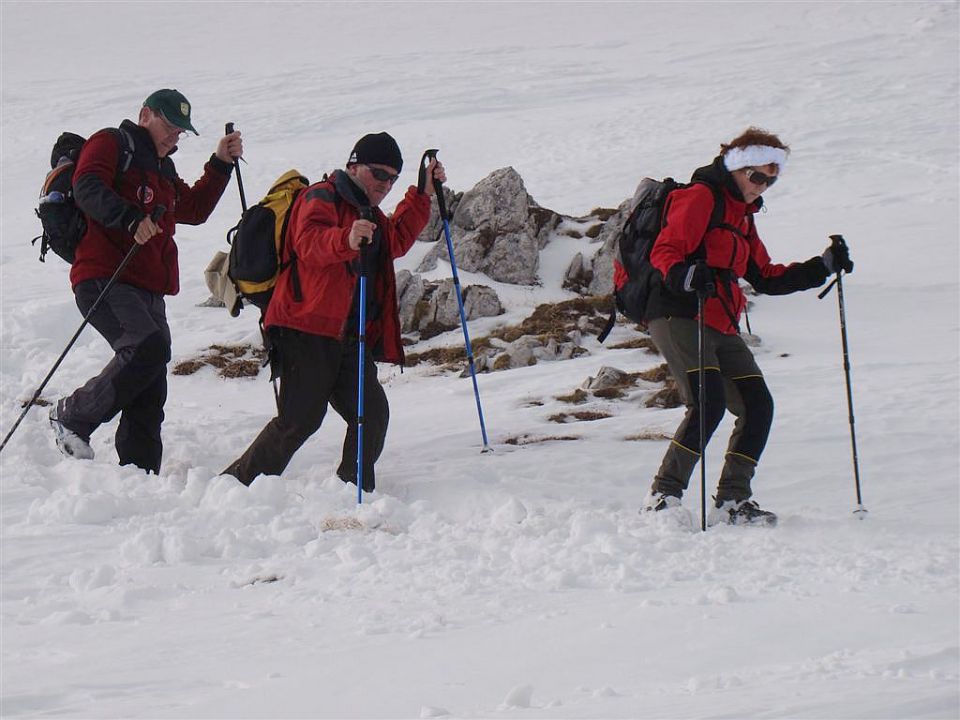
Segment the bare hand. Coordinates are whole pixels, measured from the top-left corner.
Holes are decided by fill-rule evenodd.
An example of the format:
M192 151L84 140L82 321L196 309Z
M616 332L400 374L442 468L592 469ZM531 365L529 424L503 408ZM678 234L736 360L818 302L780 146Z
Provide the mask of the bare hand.
M426 177L427 179L425 191L427 195L431 195L435 194L434 179L442 183L446 182L446 177L444 168L441 162L435 157L431 159L426 170Z
M218 142L217 148L215 152L216 157L224 162L232 164L235 159L242 157L243 148L240 130L232 133L222 136Z
M359 219L354 222L349 235L348 242L351 249L358 252L362 244L368 244L372 238L377 226L376 224L367 220Z
M151 239L155 235L161 233L161 228L149 217L145 217L139 224L134 234L134 239L138 244L143 245Z

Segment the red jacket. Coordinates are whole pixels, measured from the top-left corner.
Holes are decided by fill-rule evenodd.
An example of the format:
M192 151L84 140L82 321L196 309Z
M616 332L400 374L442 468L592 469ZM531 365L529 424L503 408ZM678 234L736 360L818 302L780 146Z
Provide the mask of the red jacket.
M292 328L303 332L340 339L349 331L347 325L359 277L354 262L360 254L349 247L348 238L354 221L360 218L360 208L365 201L357 196L358 189L344 171L336 171L329 179L312 185L300 194L291 209L285 254L290 251L295 258L294 265L281 272L265 316L264 325ZM390 219L378 208L372 208L374 221L378 227L382 250L374 281L368 291L374 293L372 300L380 309L379 318L367 323L366 338L376 359L401 364L403 357L393 261L407 253L430 218L430 197L411 185ZM295 297L294 277L299 280L301 300Z
M718 177L712 177L711 185L719 188L724 205L723 223L740 232L724 227L708 228L714 205L714 194L710 187L700 183L672 192L667 199L664 215L664 224L651 251L650 262L664 275L668 297L664 299L664 315L696 316L695 293L684 293L681 288L691 256L703 241L707 265L718 272L717 295L706 300L704 311L705 324L725 334L736 334L740 317L747 301L736 279L744 278L761 294L785 294L821 285L828 275L819 255L803 263L787 265L773 263L757 232L752 217L763 204L760 200L748 205L737 192L730 191L730 182L717 182ZM702 168L694 174L693 180L719 175L721 171L716 161L712 167ZM692 313L676 311L680 305L693 309Z
M133 155L129 168L118 175L119 164L122 160L120 133L115 129L101 130L90 137L81 151L74 174L74 194L76 202L87 218L87 230L78 246L69 277L73 286L85 280L111 277L134 242L132 232L140 221L161 204L167 209L158 222L162 231L141 247L118 280L157 293L175 296L179 290L178 252L173 237L177 223L196 225L203 223L213 211L229 181L232 165L221 161L214 156L206 163L202 177L191 187L181 180L170 157L159 159L147 130L127 120L120 127L133 142Z

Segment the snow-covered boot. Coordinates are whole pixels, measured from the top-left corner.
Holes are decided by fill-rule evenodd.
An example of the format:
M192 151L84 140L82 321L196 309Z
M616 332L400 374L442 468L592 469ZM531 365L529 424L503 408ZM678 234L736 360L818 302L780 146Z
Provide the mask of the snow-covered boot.
M58 418L55 407L49 411L49 421L55 435L56 445L63 455L80 459L94 459L94 452L89 443L64 425Z
M681 507L681 498L676 496L659 492L650 492L644 500L643 509L645 512L658 511Z
M685 527L692 527L693 521L691 513L686 509L682 507L681 498L673 495L651 491L645 498L641 511L641 515L652 515L659 519L670 519Z
M714 505L708 517L708 525L714 525L720 522L735 525L745 525L752 524L756 525L775 526L777 522L777 516L772 512L761 509L755 501L749 499L740 501L730 500L721 501L715 499Z

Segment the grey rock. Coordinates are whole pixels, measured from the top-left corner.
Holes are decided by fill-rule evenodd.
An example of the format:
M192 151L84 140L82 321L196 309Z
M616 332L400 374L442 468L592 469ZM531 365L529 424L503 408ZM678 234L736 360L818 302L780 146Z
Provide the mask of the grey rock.
M622 386L628 379L627 373L618 369L608 366L602 366L598 372L597 377L588 377L581 387L587 389L594 390Z
M482 272L497 281L515 284L533 285L538 283L539 252L545 245L552 231L560 222L560 216L552 211L540 207L527 193L521 177L513 168L507 167L493 172L461 197L450 224L452 241L457 267L470 272ZM436 269L437 259L447 255L447 249L444 243L437 243L420 264L418 273Z

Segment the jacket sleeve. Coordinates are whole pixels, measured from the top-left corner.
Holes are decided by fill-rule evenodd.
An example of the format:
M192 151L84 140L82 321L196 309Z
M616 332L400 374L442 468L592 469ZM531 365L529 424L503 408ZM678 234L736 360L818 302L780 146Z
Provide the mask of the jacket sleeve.
M430 196L425 193L418 192L416 186L410 186L390 220L393 232L389 233L389 253L392 258L402 257L409 251L428 222L430 214Z
M75 204L90 218L104 227L132 231L146 215L143 209L122 197L113 189L120 160L120 138L108 130L102 130L89 138L82 148L74 173L73 185Z
M174 181L177 190L176 222L191 225L199 225L206 221L217 205L230 179L233 166L212 155L204 167L203 173L196 183L190 188L178 175Z
M686 258L697 250L707 230L714 205L714 198L710 189L704 185L698 184L682 190L675 191L668 196L664 213L664 223L651 251L650 259L653 266L660 271L668 285L672 287L671 276L682 276L685 272Z
M320 267L352 260L358 257L358 252L350 248L348 239L356 216L346 203L341 203L345 213L341 221L334 191L326 184L320 184L306 189L296 202L288 231L291 245L299 263Z
M772 263L766 248L753 228L749 236L750 256L744 277L758 293L772 295L782 295L817 287L823 284L829 274L820 256L815 256L804 262L785 265Z

